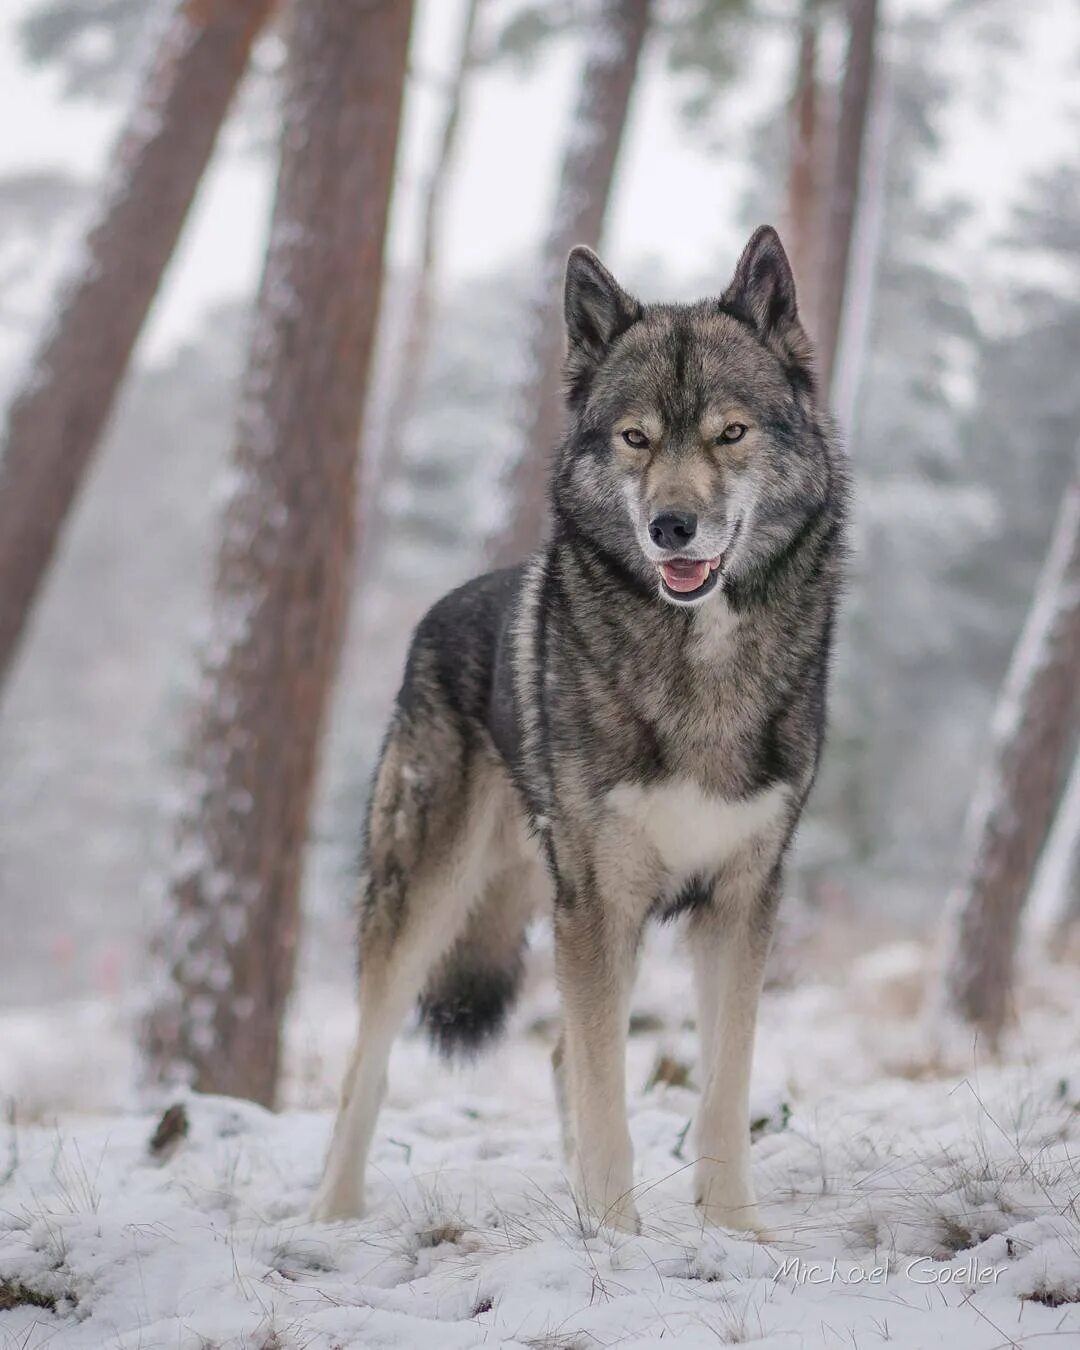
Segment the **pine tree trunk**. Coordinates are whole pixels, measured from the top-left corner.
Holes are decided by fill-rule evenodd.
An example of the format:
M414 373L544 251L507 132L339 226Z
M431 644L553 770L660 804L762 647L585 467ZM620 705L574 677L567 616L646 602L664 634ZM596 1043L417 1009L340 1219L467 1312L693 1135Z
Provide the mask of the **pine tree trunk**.
M1021 915L1051 823L1080 716L1080 446L1072 480L1066 492L1028 620L1013 657L992 730L991 760L974 797L966 829L967 861L961 883L950 900L943 982L938 1002L948 1020L983 1034L993 1048L998 1041L1008 1013Z
M786 243L796 281L801 320L811 336L817 332L817 287L819 279L822 201L820 163L822 128L820 90L817 76L818 0L802 0L794 89L790 109L790 136Z
M1063 941L1080 922L1080 747L1077 748L1068 782L1057 809L1052 827L1040 863L1030 903L1032 924L1039 938L1054 947Z
M412 411L427 363L435 292L436 256L460 128L465 89L477 62L476 40L478 20L483 0L467 0L463 27L456 62L448 80L445 113L434 161L426 186L422 210L421 247L402 332L401 353L394 374L394 386L386 407L385 434L380 456L386 474L392 475L400 459L403 433Z
M860 181L864 136L870 103L877 21L877 0L849 0L849 44L841 89L834 164L825 219L823 254L817 306L817 342L822 388L828 390L831 386L844 306L849 257Z
M273 0L180 0L114 153L102 208L82 247L78 272L58 296L55 315L12 402L0 456L0 686L6 678L67 517L103 432L133 349L178 238L234 92L247 65L251 46L273 8Z
M1064 861L1061 874L1060 902L1057 914L1056 928L1059 935L1064 936L1080 930L1080 753L1078 753L1056 825L1060 832L1060 846Z
M895 120L895 77L887 61L876 62L873 93L865 131L858 210L851 237L845 283L845 296L835 348L829 394L832 411L843 433L856 439L858 423L858 404L868 358L887 219L890 148Z
M547 511L547 485L551 454L561 434L563 412L561 374L563 354L562 283L567 254L575 244L599 245L640 56L649 24L650 0L602 0L591 40L568 144L564 153L552 226L544 245L530 319L527 371L521 394L522 445L510 473L506 524L492 546L494 563L502 565L518 560L541 543Z
M189 747L189 767L160 955L166 972L144 1031L150 1079L186 1078L201 1090L230 1093L272 1104L279 1072L281 1025L294 971L302 865L320 738L342 634L351 568L359 432L382 277L382 256L400 117L412 6L402 0L304 0L293 11L278 189L234 453L235 490L226 512L216 571L213 630L204 658L200 703Z

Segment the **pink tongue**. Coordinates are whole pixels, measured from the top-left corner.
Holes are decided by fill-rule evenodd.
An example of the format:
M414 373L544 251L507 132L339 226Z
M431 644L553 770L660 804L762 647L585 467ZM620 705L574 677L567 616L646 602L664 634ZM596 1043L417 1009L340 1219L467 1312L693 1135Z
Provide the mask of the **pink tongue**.
M660 570L666 585L673 591L679 593L688 593L699 589L708 578L710 569L709 561L674 560L660 564Z

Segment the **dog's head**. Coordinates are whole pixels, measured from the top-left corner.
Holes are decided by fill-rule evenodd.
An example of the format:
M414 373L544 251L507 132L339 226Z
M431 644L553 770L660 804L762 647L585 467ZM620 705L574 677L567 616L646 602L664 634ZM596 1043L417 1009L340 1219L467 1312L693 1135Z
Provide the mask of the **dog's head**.
M776 231L762 226L752 236L722 297L689 305L643 305L622 289L589 248L574 248L567 265L565 303L568 344L565 370L570 424L556 479L556 507L565 521L613 555L673 605L700 604L726 580L753 576L789 545L811 515L820 510L828 490L827 450L817 415L810 343L799 321L791 269Z

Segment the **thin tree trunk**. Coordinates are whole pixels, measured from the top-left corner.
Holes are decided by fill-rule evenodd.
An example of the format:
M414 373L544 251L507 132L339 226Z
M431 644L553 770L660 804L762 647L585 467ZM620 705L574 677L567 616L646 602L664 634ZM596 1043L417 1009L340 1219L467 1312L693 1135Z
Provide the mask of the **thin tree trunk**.
M226 512L216 571L214 625L204 660L200 704L189 748L189 776L178 826L176 858L160 953L167 971L145 1029L146 1064L152 1080L189 1079L199 1088L273 1103L279 1068L281 1023L294 972L302 862L321 732L342 634L351 568L360 423L382 279L382 256L398 134L412 6L402 0L305 0L293 10L280 170L267 263L261 286L234 456L235 492Z
M495 564L510 564L538 546L543 534L547 508L547 482L551 454L561 434L563 412L561 376L564 343L562 313L562 278L568 252L576 244L599 245L638 65L649 23L651 0L602 0L591 40L568 144L565 148L552 226L544 245L530 320L527 370L521 394L522 445L510 475L506 523L492 547Z
M967 864L950 902L942 989L938 1001L948 1020L984 1034L992 1049L998 1042L1009 1008L1020 918L1051 823L1080 715L1080 445L1076 465L1063 502L1030 613L1014 655L992 730L991 761L977 789L966 828Z
M849 0L849 44L841 89L834 164L827 207L817 317L818 323L817 340L822 386L827 391L831 386L843 311L850 250L860 178L865 130L870 102L877 23L877 0Z
M114 153L102 210L84 242L77 275L61 291L54 316L11 406L0 456L0 687L5 680L73 502L99 442L139 334L177 240L256 37L273 8L273 0L180 0Z
M895 120L895 97L894 76L888 61L878 61L866 133L856 217L851 238L844 299L833 362L831 385L831 406L842 432L851 439L856 436L859 397L864 381L883 249L887 214L889 156Z
M1080 753L1078 753L1056 825L1054 842L1058 842L1064 859L1061 876L1060 903L1057 914L1056 930L1061 937L1080 929Z
M1080 923L1080 747L1077 749L1069 779L1056 812L1053 825L1040 861L1030 903L1032 927L1040 938L1055 946L1068 936L1071 930Z
M816 294L820 261L822 201L819 152L822 134L820 92L817 74L818 18L819 0L802 0L794 89L791 103L787 217L788 251L796 281L800 314L804 325L812 335L816 333Z
M457 59L447 82L445 114L434 161L425 189L422 213L420 253L403 323L400 355L394 374L394 386L386 405L385 432L380 453L380 467L391 476L400 458L403 437L428 360L435 293L437 252L460 127L465 88L477 62L477 23L484 0L467 0Z

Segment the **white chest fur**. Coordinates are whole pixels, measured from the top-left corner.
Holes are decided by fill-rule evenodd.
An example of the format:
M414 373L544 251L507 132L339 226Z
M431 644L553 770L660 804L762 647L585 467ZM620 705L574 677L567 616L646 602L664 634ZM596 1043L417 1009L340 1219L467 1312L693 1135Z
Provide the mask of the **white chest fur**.
M735 639L740 621L724 595L714 595L698 606L693 614L693 628L687 651L692 661L703 664L713 664L723 659L733 651Z
M621 825L630 826L625 843L629 849L642 841L656 854L663 869L675 881L696 874L709 875L737 850L757 838L775 833L782 821L789 789L780 783L744 799L731 800L706 793L691 780L677 780L654 786L622 784L608 792L607 805Z

